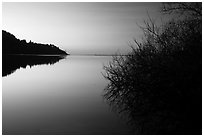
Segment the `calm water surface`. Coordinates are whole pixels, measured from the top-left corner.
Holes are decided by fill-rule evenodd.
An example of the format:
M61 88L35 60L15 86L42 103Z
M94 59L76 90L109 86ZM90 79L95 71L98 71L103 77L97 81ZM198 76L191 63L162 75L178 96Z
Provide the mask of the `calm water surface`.
M103 64L107 64L111 59L111 57L106 56L67 56L67 57L52 65L38 65L31 67L28 66L24 69L22 68L7 76L2 78L3 86L3 103L2 118L3 124L2 128L3 134L129 134L129 130L124 120L120 118L117 114L111 111L109 106L104 101L102 96L103 90L108 83L101 74L103 71Z

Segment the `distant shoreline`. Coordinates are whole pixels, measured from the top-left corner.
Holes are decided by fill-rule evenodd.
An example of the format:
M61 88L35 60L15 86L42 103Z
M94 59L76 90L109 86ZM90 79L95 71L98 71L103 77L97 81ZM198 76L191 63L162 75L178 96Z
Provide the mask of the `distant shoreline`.
M4 57L4 55L7 56L68 56L65 54L2 54ZM68 53L68 55L69 55L69 54Z
M1 55L10 56L126 56L128 55L123 55L111 54L113 55L107 54L67 54L69 55L63 54L3 54Z
M128 55L124 55L110 54L68 54L71 56L126 56Z

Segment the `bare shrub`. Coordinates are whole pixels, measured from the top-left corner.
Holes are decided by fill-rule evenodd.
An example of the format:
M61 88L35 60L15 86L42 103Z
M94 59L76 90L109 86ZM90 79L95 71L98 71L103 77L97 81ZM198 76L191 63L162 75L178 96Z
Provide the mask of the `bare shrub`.
M110 62L108 66L104 66L105 72L104 77L110 81L104 92L104 97L111 106L115 110L122 114L125 114L129 119L129 123L135 127L135 132L138 134L201 134L202 126L202 32L200 29L201 20L187 18L183 20L171 21L164 25L161 32L158 32L153 22L146 22L146 28L142 29L145 31L145 41L142 43L135 41L135 46L132 47L132 52L125 56L114 56L112 62Z

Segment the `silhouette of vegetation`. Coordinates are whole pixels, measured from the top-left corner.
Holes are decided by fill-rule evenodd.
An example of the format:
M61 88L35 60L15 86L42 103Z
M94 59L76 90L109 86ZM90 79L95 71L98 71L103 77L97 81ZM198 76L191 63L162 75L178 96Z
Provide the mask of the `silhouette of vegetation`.
M14 35L10 34L10 33L3 30L2 33L2 53L5 54L41 54L46 55L44 54L55 55L66 55L68 54L64 51L60 49L52 44L43 44L31 42L27 43L26 40L21 40L17 39Z
M163 3L163 12L172 14L174 12L182 18L178 19L173 19L160 27L157 27L151 18L145 22L146 27L143 27L144 33L144 41L140 43L135 40L135 46L132 46L132 52L125 56L114 56L112 61L106 66L104 68L106 72L103 76L110 81L104 92L104 97L114 110L128 117L129 123L134 129L135 134L202 134L202 28L201 3Z
M195 3L189 2L170 2L168 3L163 3L163 5L162 9L161 9L163 13L171 14L172 13L177 13L175 14L180 15L184 16L183 15L187 17L200 18L202 17L202 4L198 2L193 2Z
M50 45L46 44L42 44L31 42L31 40L28 44L25 40L20 40L18 39L13 35L3 30L2 33L2 76L6 76L14 72L15 72L15 70L20 68L20 67L24 68L28 65L29 66L44 64L53 64L57 62L61 59L64 58L65 55L68 55L65 51L61 50L57 47L51 44Z

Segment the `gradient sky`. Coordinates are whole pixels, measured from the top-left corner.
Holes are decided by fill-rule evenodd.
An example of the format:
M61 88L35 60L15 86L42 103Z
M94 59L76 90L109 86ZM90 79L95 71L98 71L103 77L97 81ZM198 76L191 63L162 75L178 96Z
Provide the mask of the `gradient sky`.
M9 2L7 3L3 2L2 7L2 20L3 29L15 35L17 38L22 39L30 40L35 42L40 43L54 44L72 54L88 54L99 53L111 54L117 52L125 53L130 50L129 43L133 41L133 38L141 39L142 33L136 23L142 25L144 20L148 18L147 10L151 17L157 19L161 17L160 8L162 3L140 3L136 2L132 3L84 3L58 2L60 3L52 2L37 3L29 2L17 2L19 3Z

